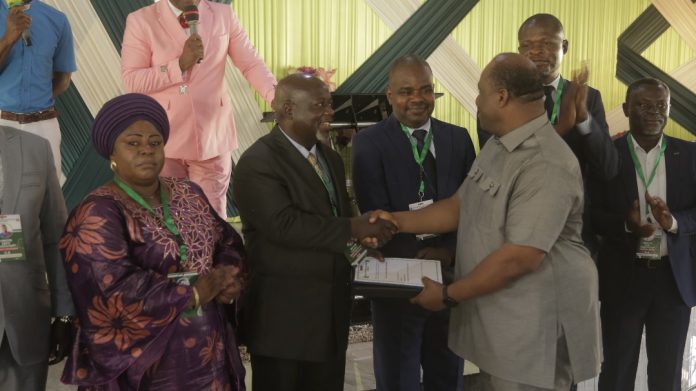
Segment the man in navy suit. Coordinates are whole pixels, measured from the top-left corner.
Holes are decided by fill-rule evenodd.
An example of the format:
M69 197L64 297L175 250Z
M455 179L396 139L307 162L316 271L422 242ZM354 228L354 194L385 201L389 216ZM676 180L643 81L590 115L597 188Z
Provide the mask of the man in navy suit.
M439 121L431 116L434 106L433 76L429 65L422 59L411 54L395 60L390 69L387 96L393 108L393 115L372 127L359 132L352 141L353 183L359 207L364 212L372 210L401 211L422 207L434 201L447 198L454 194L464 180L475 157L473 145L466 129ZM420 390L420 370L422 365L424 390L460 390L463 362L447 346L449 310L431 312L412 304L405 298L373 298L372 303L374 334L374 368L378 391L403 391ZM452 275L456 233L437 236L396 235L382 250L383 255L389 257L440 259L446 276Z
M562 23L555 16L548 14L536 14L524 21L518 31L518 52L533 61L541 73L546 95L545 105L549 119L558 133L566 142L577 157L585 184L589 173L598 178L609 180L618 173L617 153L611 142L600 91L586 85L588 74L585 66L577 75L573 75L572 81L563 78L559 72L564 57L568 50L568 41L565 36ZM584 223L582 236L586 246L595 256L598 244L588 222L590 206L586 192L585 201ZM481 148L491 135L477 123L478 138Z
M620 163L619 175L608 183L592 178L590 192L593 198L592 223L602 240L598 260L604 357L599 383L599 390L633 390L643 330L645 326L648 363L648 386L650 390L680 390L682 361L691 308L696 304L696 217L696 144L662 135L670 109L670 91L662 81L646 78L634 82L628 88L623 110L629 120L630 132L615 141Z

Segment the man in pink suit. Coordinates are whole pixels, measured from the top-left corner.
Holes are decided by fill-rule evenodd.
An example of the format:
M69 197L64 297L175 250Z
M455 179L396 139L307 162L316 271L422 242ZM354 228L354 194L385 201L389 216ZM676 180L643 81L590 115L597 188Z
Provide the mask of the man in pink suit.
M238 147L233 111L224 78L226 62L228 56L254 88L269 103L274 97L276 80L260 58L230 6L205 0L162 0L154 4L135 11L128 16L122 45L121 72L126 91L146 94L154 98L166 109L171 126L170 139L165 148L166 161L161 176L187 177L201 186L213 206L222 217L226 217L226 196L232 169L231 153ZM192 4L198 6L199 20L196 35L183 19L182 10Z

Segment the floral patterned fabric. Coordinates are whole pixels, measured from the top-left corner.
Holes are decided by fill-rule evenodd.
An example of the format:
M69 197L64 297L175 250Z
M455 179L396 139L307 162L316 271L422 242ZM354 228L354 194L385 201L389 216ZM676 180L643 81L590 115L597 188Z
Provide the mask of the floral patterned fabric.
M243 268L245 256L240 236L216 214L197 185L187 181L161 177L161 183L169 192L172 217L187 247L187 261L181 264L176 239L163 225L162 207L156 208L154 216L134 201L105 186L94 191L72 212L60 243L68 280L77 311L78 325L73 346L62 377L63 382L80 385L79 390L244 390L244 370L239 356L234 330L225 313L235 314L234 308L213 302L203 306L201 316L181 316L193 291L189 286L178 284L167 278L167 273L191 271L204 275L217 265L235 265Z

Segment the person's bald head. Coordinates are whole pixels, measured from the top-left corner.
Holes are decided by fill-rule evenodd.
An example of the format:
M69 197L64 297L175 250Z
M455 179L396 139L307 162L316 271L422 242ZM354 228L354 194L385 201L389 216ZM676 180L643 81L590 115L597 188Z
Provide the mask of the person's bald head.
M544 109L542 98L544 94L542 79L534 63L522 55L515 53L503 53L494 57L492 61L484 68L479 83L479 95L476 100L481 126L495 134L499 133L498 129L511 130L508 124L518 125L534 118L542 113Z
M555 16L548 14L537 14L530 17L522 23L518 31L518 52L533 61L542 75L545 84L549 84L560 75L560 68L564 56L567 52L568 48L568 42L565 38L563 25Z
M271 104L278 123L289 136L301 144L306 146L316 144L316 135L322 126L327 128L332 120L333 112L331 105L331 96L327 85L316 77L300 73L296 73L288 76L279 81L276 87L275 97Z

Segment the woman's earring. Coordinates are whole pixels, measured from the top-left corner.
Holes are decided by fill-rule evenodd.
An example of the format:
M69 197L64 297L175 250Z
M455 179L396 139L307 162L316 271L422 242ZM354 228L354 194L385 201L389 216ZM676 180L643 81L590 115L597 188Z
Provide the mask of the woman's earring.
M116 171L117 167L117 165L115 161L111 160L110 165L110 169L114 172Z

